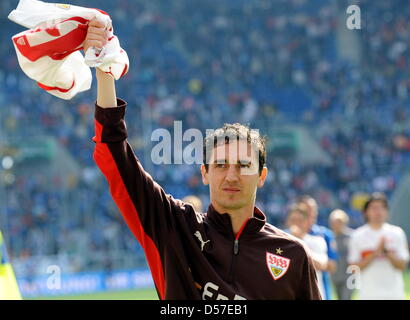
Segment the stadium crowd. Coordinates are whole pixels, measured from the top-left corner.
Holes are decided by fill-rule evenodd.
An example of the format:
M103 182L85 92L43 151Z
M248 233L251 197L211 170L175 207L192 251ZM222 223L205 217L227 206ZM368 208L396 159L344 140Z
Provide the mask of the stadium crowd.
M269 177L264 187L258 191L258 205L267 214L271 223L280 226L284 225L287 206L302 194L311 194L319 203L319 223L326 226L329 213L335 208L343 208L350 216L351 227L355 228L364 223L361 214L350 202L357 192L381 191L391 196L406 165L410 163L409 103L410 99L409 51L408 47L410 3L360 1L367 22L360 34L362 60L357 64L338 58L336 40L338 7L329 1L286 0L270 1L200 1L156 2L115 0L86 4L108 11L113 18L115 31L131 59L131 71L118 84L117 94L129 102L127 119L130 141L139 157L158 183L175 197L180 198L190 194L198 195L207 205L209 192L202 184L198 165L153 165L150 158L152 131L157 128L173 129L174 121L182 121L184 129L195 128L202 130L219 126L226 122L246 122L268 136L274 124L291 123L306 126L332 160L330 165L303 164L293 159L268 156ZM1 214L6 216L8 225L1 227L9 233L9 251L12 258L17 258L68 253L83 257L73 267L72 271L88 269L87 252L108 252L112 250L141 251L119 214L110 196L104 179L93 162L93 114L95 90L81 94L70 102L57 99L40 90L19 68L10 37L22 29L1 17L0 37L10 44L0 46L0 132L4 138L51 135L69 151L82 169L80 177L68 189L62 188L57 177L51 185L39 175L14 173L16 181L3 187L8 200L0 205ZM14 7L14 1L1 1L0 12L10 12Z

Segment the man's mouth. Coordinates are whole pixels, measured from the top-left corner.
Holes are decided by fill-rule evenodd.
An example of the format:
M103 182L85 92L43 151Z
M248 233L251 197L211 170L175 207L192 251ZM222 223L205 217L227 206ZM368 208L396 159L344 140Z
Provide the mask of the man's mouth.
M227 188L223 188L223 192L224 191L228 193L234 194L240 192L240 189L239 188L229 187L225 187Z

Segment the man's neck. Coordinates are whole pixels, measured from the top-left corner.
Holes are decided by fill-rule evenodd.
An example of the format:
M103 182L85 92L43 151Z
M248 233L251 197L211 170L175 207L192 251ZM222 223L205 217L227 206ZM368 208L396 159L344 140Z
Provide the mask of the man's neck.
M369 223L370 228L374 230L378 230L381 229L384 224L384 222L382 223Z
M235 235L239 232L244 223L253 216L255 204L253 203L249 206L238 209L226 209L222 207L220 207L216 204L212 203L214 204L212 204L216 211L217 211L222 214L222 213L226 213L230 216L232 227L232 229Z
M253 215L253 213L254 209L252 207L252 210L242 211L232 212L228 212L229 216L230 215L232 226L233 231L235 235L238 233L246 221L248 221Z

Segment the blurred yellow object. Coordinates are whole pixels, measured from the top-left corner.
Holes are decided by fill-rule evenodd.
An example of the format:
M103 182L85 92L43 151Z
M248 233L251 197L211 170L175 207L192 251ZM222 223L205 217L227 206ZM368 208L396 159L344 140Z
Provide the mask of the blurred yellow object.
M202 84L201 80L195 78L190 80L188 85L191 92L195 94L197 94L201 92L202 88Z
M201 199L196 196L192 195L190 195L185 197L181 200L184 202L191 204L196 212L198 212L202 213L203 207Z
M0 300L21 300L22 298L18 286L14 273L13 269L7 258L7 254L5 245L1 231L0 232Z
M352 196L351 201L350 203L352 208L359 211L362 211L365 203L368 200L369 196L367 193L359 192L357 192Z

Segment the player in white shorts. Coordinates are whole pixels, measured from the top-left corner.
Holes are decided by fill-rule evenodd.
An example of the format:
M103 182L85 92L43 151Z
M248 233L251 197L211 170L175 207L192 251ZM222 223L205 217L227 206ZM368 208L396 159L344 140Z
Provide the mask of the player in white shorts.
M400 227L392 225L386 222L388 217L388 203L386 197L382 194L374 193L366 203L364 207L364 214L367 223L354 231L351 238L349 245L348 261L350 265L355 265L360 268L359 293L359 299L366 300L382 300L392 299L396 300L405 299L405 295L403 273L406 269L409 259L409 250L406 236L404 232Z

